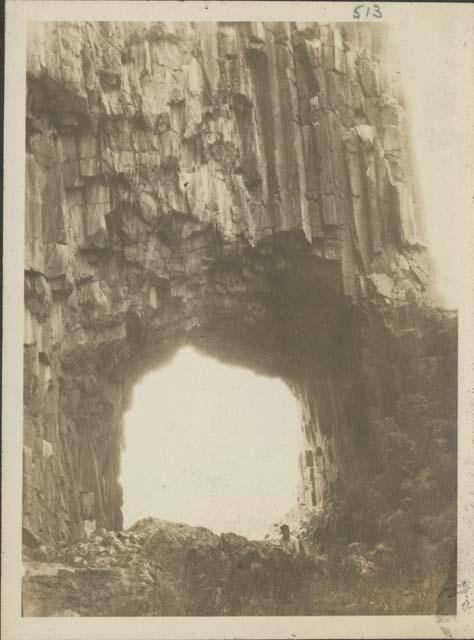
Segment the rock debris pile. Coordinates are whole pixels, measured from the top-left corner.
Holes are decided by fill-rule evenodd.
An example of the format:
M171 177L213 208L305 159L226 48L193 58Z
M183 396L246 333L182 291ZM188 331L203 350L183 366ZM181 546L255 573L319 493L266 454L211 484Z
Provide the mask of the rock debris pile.
M150 616L203 615L326 615L350 613L414 613L431 609L433 594L416 571L408 572L393 548L380 543L372 550L364 543L341 544L323 549L308 537L300 536L300 554L292 559L276 545L263 541L251 541L231 533L218 536L206 529L148 518L138 522L126 532L100 531L89 539L55 549L24 547L24 567L23 614L28 616ZM393 575L397 576L397 585L393 584ZM314 519L308 530L314 529Z

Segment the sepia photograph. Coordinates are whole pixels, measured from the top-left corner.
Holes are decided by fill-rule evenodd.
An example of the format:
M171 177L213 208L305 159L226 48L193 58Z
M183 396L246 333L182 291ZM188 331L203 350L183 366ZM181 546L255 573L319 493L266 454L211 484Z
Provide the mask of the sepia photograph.
M185 18L193 3L153 3L156 17L129 8L98 19L26 18L21 133L15 137L23 163L14 216L22 231L18 270L24 283L14 299L22 363L17 464L21 478L18 530L11 532L21 555L20 619L95 618L279 618L346 619L346 637L362 637L364 621L352 632L349 617L426 616L441 621L474 610L474 586L459 570L459 440L462 421L472 451L472 428L460 416L458 316L469 287L462 276L470 257L462 254L472 183L466 181L467 117L454 121L454 107L474 98L473 84L459 88L472 56L472 10L434 23L440 52L432 53L426 29L407 19L405 29L382 19L387 4L346 5L334 22L313 7L314 21L284 3L241 3L241 16ZM286 21L263 9L254 21L251 5L287 5ZM471 29L463 58L450 59L451 48ZM163 18L158 5L181 5L182 14Z

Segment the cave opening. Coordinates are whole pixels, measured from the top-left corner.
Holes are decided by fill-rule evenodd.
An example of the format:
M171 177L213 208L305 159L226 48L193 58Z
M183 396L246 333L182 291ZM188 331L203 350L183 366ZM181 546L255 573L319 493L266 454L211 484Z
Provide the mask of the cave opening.
M302 448L301 405L284 380L258 374L251 370L226 364L187 345L180 349L160 368L150 372L134 385L130 406L124 416L124 447L121 463L124 527L131 527L138 519L150 516L197 526L205 526L216 533L233 532L254 539L263 538L278 521L295 518L297 512L299 479L298 458Z

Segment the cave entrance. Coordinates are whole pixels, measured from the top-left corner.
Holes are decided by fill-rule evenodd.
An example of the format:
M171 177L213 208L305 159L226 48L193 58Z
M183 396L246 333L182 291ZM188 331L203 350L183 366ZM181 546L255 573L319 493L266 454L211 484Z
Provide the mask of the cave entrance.
M175 353L173 359L160 368L148 374L135 384L130 407L124 417L124 447L121 466L121 484L123 488L124 527L129 527L140 518L150 516L197 526L205 526L217 533L231 531L252 538L262 538L279 519L296 515L298 491L298 455L301 450L301 408L297 399L283 380L257 374L251 370L229 365L201 353L187 345Z

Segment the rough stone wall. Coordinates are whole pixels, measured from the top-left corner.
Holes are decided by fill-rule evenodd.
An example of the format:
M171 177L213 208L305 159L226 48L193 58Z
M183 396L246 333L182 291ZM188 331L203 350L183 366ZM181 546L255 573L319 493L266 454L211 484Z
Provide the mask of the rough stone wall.
M422 309L430 301L429 258L423 245L405 113L385 47L386 37L380 25L295 23L104 23L37 23L29 32L27 80L24 437L24 527L48 540L75 538L85 525L121 529L119 472L123 414L134 382L187 341L221 358L285 379L301 399L306 440L302 506L325 505L359 478L366 478L373 461L367 458L368 421L392 416L399 396L411 342L393 348L394 336L423 332ZM380 455L377 443L371 443L373 456Z

